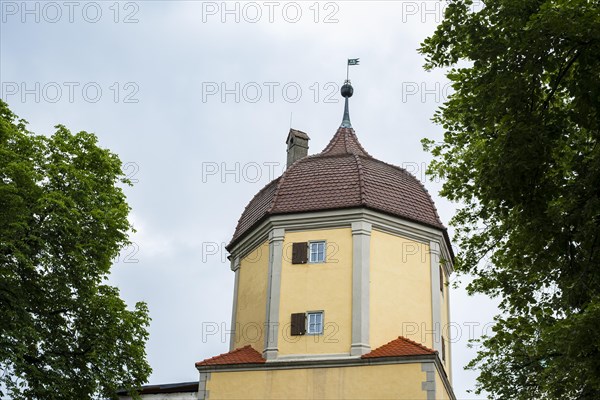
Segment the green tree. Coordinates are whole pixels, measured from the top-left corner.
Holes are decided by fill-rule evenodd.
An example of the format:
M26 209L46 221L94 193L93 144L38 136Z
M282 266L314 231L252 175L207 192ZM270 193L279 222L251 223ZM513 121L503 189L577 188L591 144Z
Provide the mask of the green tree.
M451 223L456 229L456 240L460 250L456 266L459 273L472 275L474 280L468 286L469 293L484 293L500 300L500 314L495 317L494 333L482 339L478 356L467 366L480 370L476 391L489 393L491 398L516 399L600 399L600 148L598 144L600 116L600 3L596 0L489 0L479 7L466 0L451 0L446 8L445 17L434 33L422 43L420 51L426 58L425 69L445 68L455 91L433 117L445 129L443 141L423 140L425 149L432 152L434 160L429 167L430 174L446 179L441 194L460 205Z
M0 397L7 395L14 399L63 399L114 398L117 388L136 388L145 382L151 370L145 358L145 344L147 340L148 312L145 303L137 303L134 310L128 310L117 289L105 284L114 258L129 243L128 232L133 229L128 221L129 207L119 184L130 184L122 172L120 159L108 150L98 147L95 135L85 132L73 134L60 124L51 137L36 135L26 129L26 122L17 118L0 99L0 393Z

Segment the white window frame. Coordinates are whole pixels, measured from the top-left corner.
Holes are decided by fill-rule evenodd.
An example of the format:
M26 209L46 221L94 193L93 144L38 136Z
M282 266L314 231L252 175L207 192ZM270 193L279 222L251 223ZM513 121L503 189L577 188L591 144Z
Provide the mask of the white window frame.
M321 309L321 311L308 311L306 314L307 321L306 326L306 335L323 335L324 329L324 313ZM318 322L313 323L313 325L321 326L319 331L315 331L311 330L311 316L320 316L320 323Z
M326 249L327 251L327 242L324 240L317 240L313 241L309 241L308 244L308 263L314 264L319 263L325 263L327 258ZM319 244L323 244L323 259L321 260L313 260L312 256L313 254L312 248L313 244L317 245ZM318 255L319 251L317 250L316 254Z

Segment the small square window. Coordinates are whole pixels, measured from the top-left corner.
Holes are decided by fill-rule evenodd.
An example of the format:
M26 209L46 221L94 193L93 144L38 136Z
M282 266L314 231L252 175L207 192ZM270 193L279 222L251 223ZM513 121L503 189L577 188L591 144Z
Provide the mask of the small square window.
M317 241L309 243L309 263L321 263L325 262L326 258L325 249L325 241Z
M307 334L312 335L319 335L323 334L323 311L317 312L307 312L308 325Z

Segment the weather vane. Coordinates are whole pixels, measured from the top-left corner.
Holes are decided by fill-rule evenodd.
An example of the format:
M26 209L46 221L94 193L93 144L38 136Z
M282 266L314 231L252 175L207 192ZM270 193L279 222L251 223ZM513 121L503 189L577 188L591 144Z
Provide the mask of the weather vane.
M359 65L359 58L354 58L356 59L348 59L347 64L347 76L346 81L349 82L349 66L354 65Z

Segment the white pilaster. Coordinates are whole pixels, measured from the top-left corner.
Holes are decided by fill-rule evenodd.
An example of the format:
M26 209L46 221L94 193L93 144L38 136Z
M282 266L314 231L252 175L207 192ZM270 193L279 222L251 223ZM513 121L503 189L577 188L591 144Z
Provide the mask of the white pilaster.
M239 257L236 257L231 260L231 270L235 273L233 301L232 310L231 326L230 347L230 351L235 349L236 345L236 326L238 298L239 281L240 269L240 261Z
M350 351L351 355L361 355L370 351L369 331L370 327L369 308L370 294L369 296L370 280L370 248L372 224L364 221L352 222L353 252L352 279L352 341Z
M439 273L440 263L440 244L436 241L430 241L430 261L431 291L432 313L433 349L437 351L441 359L442 355L441 332L442 328L441 323L441 297Z
M279 316L280 296L281 276L283 253L283 243L285 232L284 228L275 228L269 234L269 264L266 309L265 332L263 357L268 360L276 359L278 354L278 338Z

